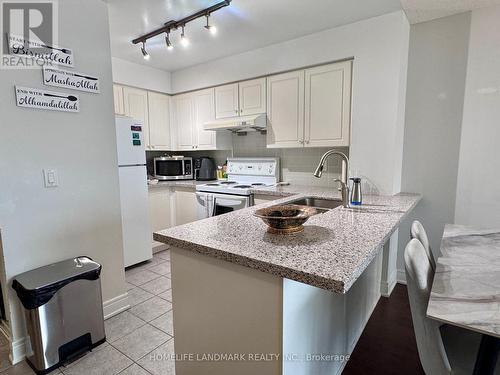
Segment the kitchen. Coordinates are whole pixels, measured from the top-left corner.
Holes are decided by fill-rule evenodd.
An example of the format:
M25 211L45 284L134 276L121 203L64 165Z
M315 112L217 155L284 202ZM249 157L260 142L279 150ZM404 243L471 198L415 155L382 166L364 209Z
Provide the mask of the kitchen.
M22 307L10 285L21 273L75 256L87 255L103 265L101 282L106 343L76 361L59 367L62 373L127 373L135 374L314 373L439 373L423 345L411 277L413 248L406 248L414 219L424 223L429 257L442 269L456 229L444 225L453 223L482 228L500 227L498 217L482 201L469 177L472 172L476 181L497 180L483 167L495 159L487 141L495 140L493 103L497 98L493 27L500 14L499 6L467 3L455 8L444 2L437 9L418 1L381 0L368 5L342 1L321 1L316 4L236 0L172 2L94 1L83 7L80 0L59 4L59 46L75 48L75 67L87 77L99 79L100 94L64 92L81 105L80 113L60 113L16 107L11 90L14 85L34 86L41 70L12 70L12 76L2 73L2 104L6 102L5 123L20 123L17 127L7 127L5 169L12 182L2 189L0 280L6 309L1 331L6 334L0 371L31 371L23 360L28 349ZM290 205L303 207L294 218L308 221L290 228L288 219L278 220L280 227L268 227L269 213ZM431 296L426 320L452 322ZM72 17L80 13L94 16L92 31ZM396 326L379 314L390 308L405 325ZM482 132L492 136L485 138L474 132L476 112L482 114ZM241 361L214 358L214 354L247 354ZM497 205L496 189L487 189L485 198ZM38 157L27 162L19 153L19 147ZM482 366L472 349L468 366ZM390 335L372 335L398 329L405 333ZM421 230L411 235L425 246ZM377 350L377 359L369 357L370 350ZM47 132L32 127L40 123ZM491 61L485 69L479 61ZM491 331L478 330L487 338Z

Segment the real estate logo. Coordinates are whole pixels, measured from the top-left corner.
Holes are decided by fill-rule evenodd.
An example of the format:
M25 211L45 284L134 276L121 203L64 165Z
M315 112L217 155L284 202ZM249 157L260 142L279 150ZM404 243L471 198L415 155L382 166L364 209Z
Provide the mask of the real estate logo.
M72 67L72 57L68 58L67 53L72 51L57 46L58 28L57 0L33 0L29 1L13 0L0 0L0 26L2 33L1 58L1 69L31 69L46 65L51 65L55 63Z

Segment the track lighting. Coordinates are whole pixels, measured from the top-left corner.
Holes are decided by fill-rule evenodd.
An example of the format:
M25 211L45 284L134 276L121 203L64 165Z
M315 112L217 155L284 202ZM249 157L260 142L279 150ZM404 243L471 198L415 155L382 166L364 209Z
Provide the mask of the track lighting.
M165 34L165 42L168 50L172 50L174 47L171 41L170 36L171 31L181 29L180 42L182 46L187 47L190 43L190 42L185 33L185 27L188 23L203 17L206 17L206 25L203 27L213 35L217 33L216 25L210 24L210 17L212 13L230 5L232 0L222 0L217 3L209 7L196 12L179 20L171 20L165 23L161 27L142 35L132 40L133 45L134 44L142 43L141 51L144 59L149 60L150 56L146 49L145 45L146 41L159 35Z
M207 14L206 17L206 25L204 27L213 35L215 35L217 33L217 29L215 25L211 25L209 24L209 20L210 14Z
M189 40L185 35L185 27L183 24L182 28L181 37L181 44L186 47L187 46L189 45Z
M165 40L167 47L168 50L172 50L173 48L173 46L170 40L170 34L171 33L167 32L165 38Z
M143 40L141 50L143 57L145 60L149 60L150 58L150 56L145 47L145 43Z

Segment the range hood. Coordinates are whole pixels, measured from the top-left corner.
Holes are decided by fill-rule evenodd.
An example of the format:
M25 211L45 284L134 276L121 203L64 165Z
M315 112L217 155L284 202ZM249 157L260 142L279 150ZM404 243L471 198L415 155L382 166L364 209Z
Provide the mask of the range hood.
M267 114L259 114L257 115L243 116L224 119L210 121L203 124L205 130L210 130L214 131L227 130L234 132L261 131L265 131L267 124Z

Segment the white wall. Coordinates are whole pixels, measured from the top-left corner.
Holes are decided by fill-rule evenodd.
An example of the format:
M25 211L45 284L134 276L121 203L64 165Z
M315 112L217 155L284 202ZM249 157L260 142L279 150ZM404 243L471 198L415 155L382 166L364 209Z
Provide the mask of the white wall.
M453 222L454 218L458 163L467 59L470 19L470 13L465 13L411 26L404 143L404 153L402 190L423 193L423 199L414 211L401 225L400 230L398 267L400 279L404 279L403 251L409 237L410 223L415 219L419 219L427 230L432 248L437 256L442 236L444 225Z
M171 76L170 72L161 70L147 66L134 63L119 58L113 57L112 58L113 82L154 91L166 93L171 93Z
M102 280L103 300L109 301L126 295L122 249L121 224L112 87L111 57L109 51L109 33L106 4L100 0L67 0L59 2L59 44L75 49L75 70L100 77L101 94L79 92L81 109L80 113L69 113L20 108L15 105L14 85L42 88L41 69L0 71L1 134L0 139L0 222L2 245L7 278L10 282L15 275L34 268L79 255L88 255L103 265ZM15 293L10 287L9 300L12 307L10 318L14 345L21 345L24 334L23 321ZM59 188L43 188L42 168L56 168L59 174ZM57 89L63 92L73 93L73 90Z
M397 170L401 163L402 151L399 146L402 142L405 88L406 84L406 63L408 51L409 25L403 11L389 14L313 34L303 37L173 72L172 77L172 92L180 92L317 64L354 57L352 123L351 170L371 180L379 191L385 193L399 192L400 176Z
M485 227L500 227L500 159L499 152L500 130L500 51L499 47L500 33L500 6L496 6L477 10L472 12L469 52L460 153L455 220L457 224L473 225Z

